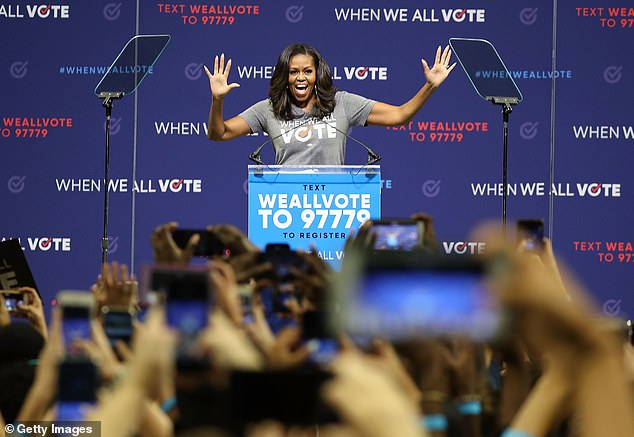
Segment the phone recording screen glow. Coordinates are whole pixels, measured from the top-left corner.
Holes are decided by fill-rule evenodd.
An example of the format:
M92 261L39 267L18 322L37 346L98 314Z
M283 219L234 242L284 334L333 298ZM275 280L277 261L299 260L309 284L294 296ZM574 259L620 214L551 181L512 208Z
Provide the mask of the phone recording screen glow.
M488 339L496 332L500 319L495 302L486 288L480 274L467 272L413 271L388 270L367 272L360 285L359 292L353 295L348 321L349 327L353 333L379 335L385 335L391 338L399 338L441 334L467 333L477 338Z
M392 225L386 225L374 226L373 229L376 235L375 249L406 250L410 250L419 243L418 225L414 224L409 225L397 224Z
M207 325L208 311L207 305L204 301L196 300L173 300L168 302L166 314L168 325L176 329L181 333L191 335L197 333Z

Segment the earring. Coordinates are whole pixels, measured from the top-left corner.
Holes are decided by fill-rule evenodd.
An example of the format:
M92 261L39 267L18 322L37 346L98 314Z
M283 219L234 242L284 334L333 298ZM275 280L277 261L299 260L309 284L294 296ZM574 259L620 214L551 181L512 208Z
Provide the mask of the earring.
M317 99L319 100L319 96L317 87L315 84L314 88L315 94Z

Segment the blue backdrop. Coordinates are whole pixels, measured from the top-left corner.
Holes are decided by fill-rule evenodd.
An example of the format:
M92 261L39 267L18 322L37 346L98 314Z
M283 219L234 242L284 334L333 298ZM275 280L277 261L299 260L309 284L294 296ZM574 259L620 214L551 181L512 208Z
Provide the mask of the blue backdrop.
M201 65L211 65L216 54L224 53L234 61L230 79L241 84L225 100L225 114L231 117L267 95L268 81L279 52L291 42L305 42L318 47L331 66L338 88L397 105L410 98L424 82L421 57L432 63L436 47L452 37L486 38L495 45L525 96L510 118L508 219L545 217L557 253L577 272L607 313L627 317L634 314L632 228L634 220L632 147L634 135L630 105L634 98L634 8L626 0L575 2L490 0L485 2L430 0L425 2L363 0L303 2L285 0L163 3L154 1L55 0L49 4L0 0L0 69L2 104L0 111L0 202L0 240L18 236L47 303L60 288L88 288L100 269L102 221L105 112L93 91L103 72L130 37L136 34L167 33L173 37L154 69L136 93L114 103L112 124L111 159L110 259L131 264L135 270L151 259L149 235L155 226L174 219L187 228L230 222L247 231L247 155L265 140L256 135L225 143L208 142L204 128L210 104L209 85ZM398 217L421 211L434 215L439 239L447 252L482 250L482 245L467 241L469 230L483 219L501 217L502 125L501 109L479 98L459 66L410 124L399 128L355 128L351 134L382 154L382 216ZM364 163L365 151L349 141L347 164ZM269 149L263 157L271 163L274 157Z

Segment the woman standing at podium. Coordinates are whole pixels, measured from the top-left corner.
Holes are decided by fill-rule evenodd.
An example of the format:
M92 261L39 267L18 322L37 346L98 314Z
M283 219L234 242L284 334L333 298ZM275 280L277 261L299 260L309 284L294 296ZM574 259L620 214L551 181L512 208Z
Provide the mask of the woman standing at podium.
M212 99L208 123L208 139L223 141L262 131L268 134L275 150L277 165L344 165L346 138L351 127L372 125L395 126L409 122L447 77L456 64L449 65L451 53L448 45L444 50L439 46L436 52L434 65L430 68L425 60L422 61L426 82L412 98L399 107L343 91L338 91L333 84L330 68L316 48L303 44L292 44L285 48L279 58L270 82L269 97L253 105L235 117L224 120L222 107L225 96L240 84L228 82L232 59L225 61L224 54L214 59L213 73L205 66L210 83Z

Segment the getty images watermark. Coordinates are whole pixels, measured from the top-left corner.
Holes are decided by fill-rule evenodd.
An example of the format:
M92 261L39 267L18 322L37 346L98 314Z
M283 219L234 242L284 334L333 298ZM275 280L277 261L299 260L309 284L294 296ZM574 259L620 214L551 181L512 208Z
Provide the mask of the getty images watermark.
M4 429L6 437L31 436L29 435L46 436L67 436L80 437L84 436L97 437L101 437L101 423L96 421L39 421L37 422L19 422L5 425Z

